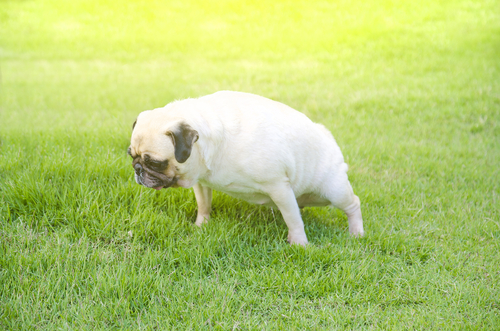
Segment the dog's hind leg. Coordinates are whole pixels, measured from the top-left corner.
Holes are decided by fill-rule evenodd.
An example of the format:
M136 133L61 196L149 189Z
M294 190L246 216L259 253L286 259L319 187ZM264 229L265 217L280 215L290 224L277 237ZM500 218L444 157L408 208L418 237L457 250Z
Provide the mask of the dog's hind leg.
M345 171L340 171L331 182L325 184L324 193L334 207L338 208L344 211L348 217L349 229L350 234L357 237L361 237L364 235L363 222L360 204L360 199L354 194L346 173L347 165Z
M201 225L208 222L210 216L212 199L212 189L197 183L193 187L198 207L197 217L195 224L200 227Z
M360 200L357 196L353 194L354 201L347 207L343 209L348 217L349 230L350 234L356 237L361 237L364 235L363 222L361 210L360 205Z

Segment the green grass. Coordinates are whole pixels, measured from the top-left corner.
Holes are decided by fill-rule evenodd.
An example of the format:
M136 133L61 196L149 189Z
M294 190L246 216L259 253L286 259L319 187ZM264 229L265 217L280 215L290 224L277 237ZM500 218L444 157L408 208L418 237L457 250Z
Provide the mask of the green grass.
M498 1L227 1L124 1L0 0L0 58L2 107L0 125L0 329L62 329L240 329L245 330L418 329L500 329L500 7ZM366 237L356 241L348 236L346 215L332 208L308 208L302 212L310 244L306 249L286 244L287 229L278 211L251 205L216 192L211 223L201 230L193 227L197 207L191 189L153 191L135 184L130 159L126 154L132 123L139 112L182 98L199 96L224 89L252 92L280 101L301 111L332 130L350 166L349 177L362 202Z

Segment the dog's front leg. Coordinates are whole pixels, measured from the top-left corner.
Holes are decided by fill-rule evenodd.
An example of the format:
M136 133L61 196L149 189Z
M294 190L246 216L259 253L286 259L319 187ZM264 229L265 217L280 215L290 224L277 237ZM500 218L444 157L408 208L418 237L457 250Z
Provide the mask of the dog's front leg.
M291 244L297 244L305 246L308 242L304 229L304 225L301 216L297 201L293 191L288 182L274 186L269 192L270 197L279 209L289 229L288 238L288 242Z
M197 217L195 224L200 227L203 223L207 223L209 219L211 210L212 196L212 189L197 183L193 187L198 207Z

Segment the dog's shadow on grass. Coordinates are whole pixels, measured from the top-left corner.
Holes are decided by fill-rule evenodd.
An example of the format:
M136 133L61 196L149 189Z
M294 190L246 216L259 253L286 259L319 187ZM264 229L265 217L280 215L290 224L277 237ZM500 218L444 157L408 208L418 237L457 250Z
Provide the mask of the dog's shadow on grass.
M173 191L156 192L146 197L146 205L155 210L161 210L162 215L149 222L149 227L159 229L155 232L157 237L177 235L181 241L183 237L194 235L193 240L200 243L207 238L211 238L209 242L226 242L226 245L247 246L287 246L287 239L288 229L278 209L248 203L219 192L214 192L210 221L199 230L194 224L197 213L197 207L193 192L182 189ZM386 256L392 259L403 259L407 264L424 263L432 256L434 250L433 246L426 242L415 241L413 236L399 231L392 231L388 233L382 229L373 229L361 239L356 239L349 235L347 217L343 211L332 207L310 207L301 209L301 213L305 226L305 230L310 243L315 246L320 247L331 245L353 245L372 254Z
M219 192L214 192L214 196L210 223L218 222L219 226L223 224L229 230L235 227L239 228L238 238L243 238L247 235L259 237L263 239L278 239L286 243L288 229L279 209L247 203L247 202L231 197ZM334 208L328 207L311 207L301 209L301 214L305 225L306 233L311 243L315 243L332 242L336 237L349 235L347 229L347 218L343 212ZM193 210L187 216L190 220L194 220L196 216L196 205Z

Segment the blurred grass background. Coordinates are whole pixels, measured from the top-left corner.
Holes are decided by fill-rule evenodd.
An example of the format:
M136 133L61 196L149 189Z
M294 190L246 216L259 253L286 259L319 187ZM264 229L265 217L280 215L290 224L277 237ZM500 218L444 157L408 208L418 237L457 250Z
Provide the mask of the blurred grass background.
M0 327L7 329L168 329L174 327L186 329L499 329L500 234L499 197L500 129L500 3L496 1L219 1L124 1L0 0L0 68L1 72L0 155ZM302 212L311 246L306 250L286 246L286 227L278 212L215 194L212 224L199 231L191 226L197 209L191 190L152 191L135 184L127 153L132 123L139 112L179 99L199 96L225 89L255 93L288 104L331 129L350 166L349 177L362 202L367 237L356 241L348 237L346 217L339 211L325 208L308 208Z

